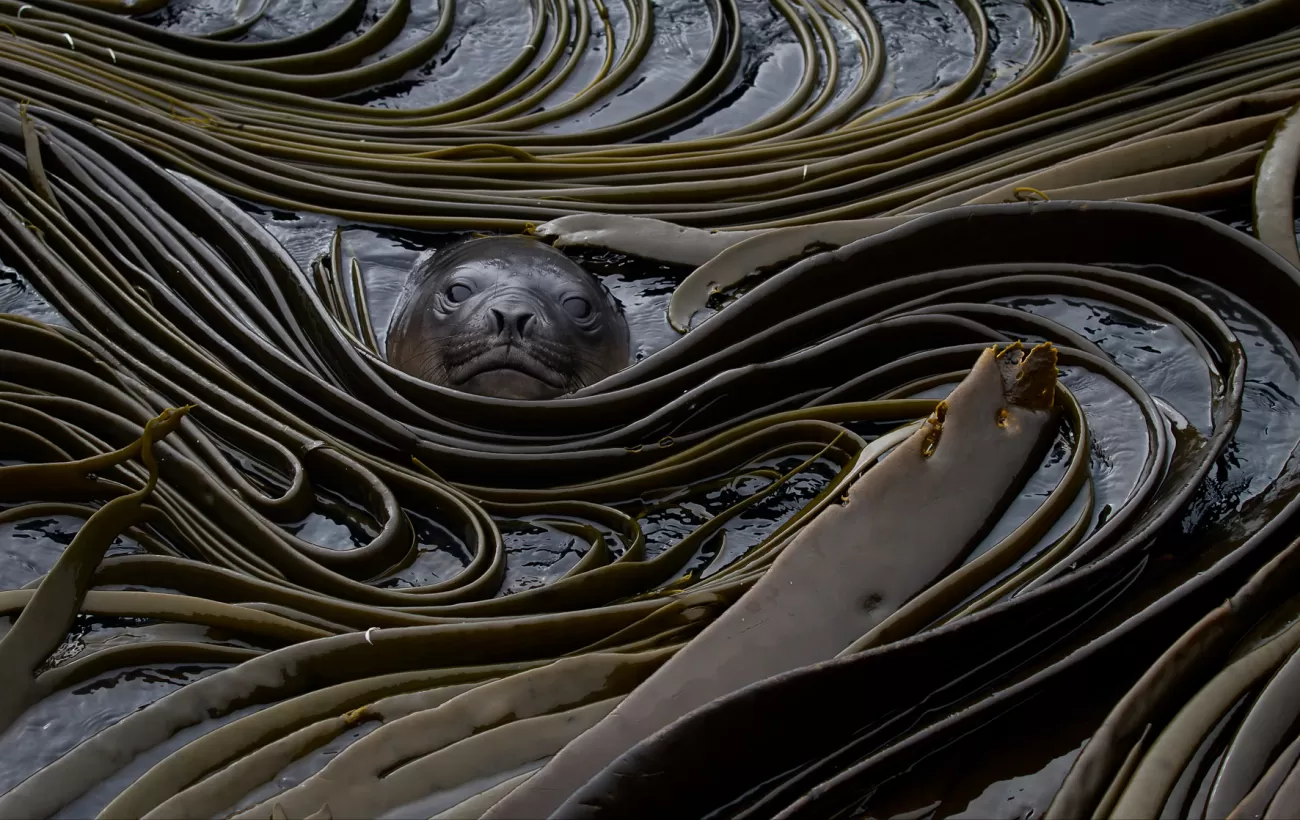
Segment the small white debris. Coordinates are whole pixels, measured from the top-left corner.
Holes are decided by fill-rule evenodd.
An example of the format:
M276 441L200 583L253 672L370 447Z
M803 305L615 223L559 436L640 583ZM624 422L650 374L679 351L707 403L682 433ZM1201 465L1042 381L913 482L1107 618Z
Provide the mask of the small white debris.
M17 14L17 18L22 18L23 12L33 7L28 4L24 4L26 5L21 6Z
M371 633L377 630L377 627L372 627L367 629L364 636L367 643L373 646L373 641L371 637Z
M63 35L69 44L70 49L75 50L75 44L70 34L65 32Z
M806 181L807 176L808 172L808 165L804 165L802 173L802 181Z
M117 64L117 59L114 51L112 48L108 48L108 52L112 60L115 65Z

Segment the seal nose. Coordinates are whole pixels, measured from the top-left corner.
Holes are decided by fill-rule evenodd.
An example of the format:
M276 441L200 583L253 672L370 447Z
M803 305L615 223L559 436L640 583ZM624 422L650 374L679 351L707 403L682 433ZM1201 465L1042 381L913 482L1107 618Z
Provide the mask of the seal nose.
M524 338L535 317L535 313L527 305L513 304L488 309L498 336L508 331L520 338Z

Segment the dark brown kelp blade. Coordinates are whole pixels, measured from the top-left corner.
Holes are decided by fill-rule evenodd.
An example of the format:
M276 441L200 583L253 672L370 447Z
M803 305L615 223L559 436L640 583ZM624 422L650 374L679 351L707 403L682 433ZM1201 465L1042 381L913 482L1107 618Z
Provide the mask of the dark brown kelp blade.
M842 778L797 802L799 816L830 816L919 755L989 719L1057 676L1104 667L1104 659L1124 650L1150 653L1163 635L1173 638L1265 561L1295 505L1279 509L1269 525L1214 566L1130 617L1123 625L1002 693L937 723L898 748L887 745L889 735L868 732L893 711L913 709L945 689L945 699L1002 675L1088 615L1143 561L1140 539L1047 585L997 605L985 613L891 645L776 677L699 709L633 748L571 797L554 816L653 816L724 807L747 793L761 795L819 759L827 758L806 785ZM1161 209L1109 203L1085 205L1052 202L1034 206L1017 241L1002 245L977 232L996 225L1008 211L968 209L936 215L925 246L936 268L959 249L980 262L1000 256L1058 258L1066 243L1053 238L1053 224L1071 212L1097 241L1086 251L1093 259L1150 265L1167 252L1170 268L1209 277L1225 263L1253 269L1283 291L1294 287L1294 272L1271 250L1203 217ZM832 289L852 276L876 245L909 246L915 223L799 264L800 274L779 275L749 294L795 284ZM870 757L869 766L841 775L835 773ZM904 253L892 258L906 266L918 257ZM1234 421L1226 418L1219 437L1229 434ZM1295 334L1295 322L1279 314L1278 318ZM863 744L851 739L867 731ZM853 750L836 757L838 747ZM1197 260L1193 247L1207 254Z
M1026 355L1018 343L1003 350L985 349L968 375L937 408L925 424L856 482L840 503L829 506L799 532L754 587L627 698L606 719L566 747L536 775L487 813L487 818L528 818L548 815L570 793L624 751L682 715L759 680L833 657L942 575L991 523L1053 427L1052 398L1056 384L1056 350L1046 343Z
M844 688L826 689L820 674L791 673L811 687L801 695L826 702L824 712L792 713L779 686L767 707L788 746L732 728L698 743L714 783L684 784L680 793L725 806L759 779L793 772L752 802L754 813L832 813L890 774L1070 670L1102 669L1119 648L1150 652L1204 611L1202 599L1091 653L1028 681L1027 660L1055 664L1076 639L1051 646L1108 608L1118 624L1136 596L1117 597L1142 570L1149 539L1183 512L1231 437L1241 405L1246 366L1242 345L1186 276L1199 277L1253 303L1288 337L1296 338L1295 273L1270 252L1209 220L1150 205L1059 202L980 206L933 214L777 273L672 346L582 396L538 405L486 400L401 380L346 339L283 249L249 216L211 192L197 193L101 129L47 108L30 109L42 127L24 134L16 109L0 108L0 248L81 332L57 332L1 320L0 362L7 385L4 424L28 425L71 453L80 435L121 444L164 396L192 396L206 408L168 444L157 502L161 525L189 527L173 539L192 555L152 541L152 553L104 560L94 582L179 588L181 601L258 602L329 637L220 655L201 647L150 647L149 659L241 661L113 724L0 796L0 814L48 816L83 795L93 804L116 772L175 733L246 707L267 707L189 745L118 794L124 817L221 790L193 779L251 754L239 777L275 778L262 739L286 740L306 722L335 720L395 686L459 685L575 653L639 643L638 651L686 639L703 628L760 576L762 563L734 584L644 594L645 583L672 578L638 554L635 514L600 505L693 482L692 470L722 477L769 452L826 453L840 468L864 442L838 424L923 419L936 402L889 404L895 414L860 416L882 395L910 396L918 379L947 385L989 345L1020 337L1052 340L1062 369L1101 380L1132 409L1135 486L1110 517L1048 570L980 614L828 665ZM1098 346L1055 321L1002 306L1007 296L1083 297L1153 316L1187 340L1211 384L1196 430L1171 429L1157 401ZM508 560L495 516L563 509L628 535L630 560L614 561L531 593L496 598ZM473 559L460 574L416 590L387 588L365 581L410 550L405 512L432 515L465 543ZM312 484L343 482L383 530L359 551L325 551L283 531L311 506ZM244 481L219 439L272 465L288 489L268 491ZM51 687L146 656L114 650L53 670ZM46 178L67 220L30 188L25 141L38 139ZM336 780L293 807L294 816L341 808ZM995 686L1011 690L964 712L951 705ZM140 618L169 613L140 596ZM447 664L480 662L495 670L458 671ZM111 249L129 244L144 250L126 259ZM437 476L409 470L414 455ZM237 321L224 306L236 302L247 316ZM781 410L799 417L766 427Z
M980 666L1012 662L1008 655L996 655L995 631L1011 627L1003 609L889 646L778 676L745 689L691 713L630 750L584 786L552 815L557 818L599 817L730 816L791 780L819 786L791 804L798 791L755 816L832 817L908 766L992 720L1063 677L1111 674L1126 661L1164 645L1208 606L1218 600L1270 554L1293 525L1298 502L1280 510L1267 528L1193 581L1187 582L1121 625L1032 676L891 745L892 731L874 732L900 711L905 717L942 693L942 701L963 690L960 678L947 685L954 668L982 671ZM1251 593L1283 591L1300 558L1294 546L1257 576L1236 598L1252 613L1265 610L1249 606ZM1097 583L1089 588L1099 606L1113 598L1114 586ZM859 737L869 740L860 752L852 752ZM1068 595L1071 584L1060 584L1056 594ZM1032 619L1036 614L1028 606L1019 611ZM1106 576L1094 570L1086 573L1099 581ZM1121 764L1128 749L1123 749L1113 765Z
M1051 378L1025 380L1026 403L1061 406L1064 422L1031 478L1040 484L1067 457L1071 475L1008 537L999 529L1038 501L1029 486L990 532L1001 538L851 657L805 667L845 635L777 635L779 669L802 668L745 689L751 725L698 734L701 715L685 720L691 745L651 770L661 786L693 764L717 782L690 783L663 799L714 802L727 816L821 816L861 807L858 799L882 780L968 733L953 749L1008 748L978 726L1034 694L1056 742L1086 683L1104 675L1104 702L1284 541L1277 532L1245 543L1271 513L1287 516L1296 467L1263 454L1296 406L1257 400L1296 361L1295 273L1221 225L1135 204L1081 205L1099 197L1204 208L1239 204L1254 174L1264 243L1295 263L1291 204L1300 2L1266 0L1169 32L1144 32L1072 60L1076 34L1064 0L1031 0L1033 50L1011 73L979 0L962 0L961 78L921 98L875 104L894 48L861 1L776 3L804 58L796 89L773 109L724 133L684 134L712 110L753 61L736 0L678 5L712 33L665 102L597 128L553 128L635 90L635 73L659 56L663 4L531 1L511 22L528 41L456 98L432 101L405 83L438 82L467 52L454 4L344 0L292 35L237 42L273 5L240 0L221 28L191 37L161 0L0 0L0 257L76 331L36 328L0 316L0 445L22 479L132 441L155 410L185 398L205 407L161 446L149 525L129 532L146 553L91 561L77 542L78 584L157 586L176 592L90 590L81 612L236 627L244 646L165 641L119 645L57 663L34 680L38 696L133 666L235 663L116 721L34 774L12 748L0 763L0 817L100 813L103 818L197 816L243 811L247 792L275 781L298 752L382 711L392 720L296 789L251 795L251 816L426 816L417 801L478 775L505 777L539 764L724 612L846 484L801 508L786 536L737 553L729 522L809 466L851 472L855 457L898 443L876 425L921 423L936 400L897 400L959 380L982 350L1017 338L1051 341L1063 387L1047 400ZM395 374L368 346L367 311L352 312L347 293L364 289L338 231L317 287L246 207L325 211L332 218L389 228L531 231L531 223L581 211L599 242L605 214L656 216L631 251L702 266L675 295L670 321L714 303L715 289L750 290L678 342L579 395L538 405L468 396ZM140 467L11 484L3 497L33 503L0 511L0 524L64 514L87 518L86 504L136 488ZM535 514L589 545L579 564L525 593L495 597L517 578L509 527ZM769 484L656 553L639 501L685 491L693 500L739 479ZM8 614L25 608L19 678L54 643L77 596L55 595L66 563L41 583L2 594ZM362 544L327 551L293 525L319 509L317 490L347 501ZM395 588L420 550L459 551L461 569ZM1221 490L1272 480L1270 508L1210 508ZM920 443L930 465L960 438L955 420L937 411ZM1141 331L1115 341L1149 318L1182 357L1143 362ZM1120 322L1095 333L1057 311L1077 299ZM1277 761L1272 812L1293 808L1295 759ZM562 101L600 41L601 77ZM1069 536L1043 543L1065 508L1085 498ZM1218 785L1260 767L1231 752ZM1142 742L1117 744L1140 774ZM704 811L697 803L669 806L671 817ZM790 471L770 465L789 454L803 465Z
M78 613L98 565L113 542L125 530L142 521L146 515L143 506L155 488L159 473L153 450L154 443L174 431L192 407L186 406L167 410L147 424L140 438L133 444L100 458L61 464L0 466L0 487L11 481L22 481L24 475L43 472L53 474L48 480L83 481L86 469L103 469L139 455L148 470L148 481L138 491L109 500L90 517L44 579L10 629L0 639L0 712L0 731L8 727L37 694L36 669L59 646Z

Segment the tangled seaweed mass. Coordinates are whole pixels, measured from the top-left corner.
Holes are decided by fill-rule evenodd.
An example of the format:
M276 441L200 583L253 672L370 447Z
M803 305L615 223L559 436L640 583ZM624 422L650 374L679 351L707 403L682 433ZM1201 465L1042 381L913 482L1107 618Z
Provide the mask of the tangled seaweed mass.
M0 326L0 817L816 817L907 816L1294 817L1300 809L1296 509L1300 434L1300 274L1292 207L1300 147L1300 1L1264 0L1195 22L1078 45L1061 1L943 6L958 54L911 89L886 11L854 0L534 1L502 28L477 4L389 2L241 3L232 10L154 0L0 0L0 284L22 296ZM401 374L380 356L387 309L374 266L345 239L357 225L435 248L453 231L529 232L625 283L651 269L667 343L642 343L627 369L561 399L524 403L460 393ZM283 213L333 220L315 261L289 249ZM774 66L786 96L753 102ZM804 559L813 547L836 557L833 573ZM492 70L469 72L456 52L472 51Z

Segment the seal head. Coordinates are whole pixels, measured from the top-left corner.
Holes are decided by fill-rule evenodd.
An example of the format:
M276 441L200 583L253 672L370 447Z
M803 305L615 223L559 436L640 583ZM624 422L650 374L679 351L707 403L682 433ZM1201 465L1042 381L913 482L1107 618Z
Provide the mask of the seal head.
M473 394L512 399L530 400L557 397L591 384L627 366L630 334L620 306L596 279L556 249L527 237L493 237L463 241L442 251L412 271L390 323L386 347L390 365L417 378Z

